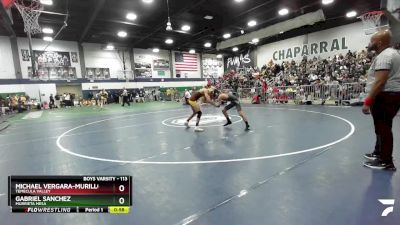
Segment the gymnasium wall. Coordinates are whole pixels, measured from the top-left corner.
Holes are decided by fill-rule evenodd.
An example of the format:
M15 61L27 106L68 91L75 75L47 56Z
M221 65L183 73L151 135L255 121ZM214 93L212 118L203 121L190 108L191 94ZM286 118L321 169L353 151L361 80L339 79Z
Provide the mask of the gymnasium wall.
M354 51L359 51L365 49L369 42L369 36L365 35L362 24L362 22L355 23L330 29L280 41L258 47L257 52L257 65L259 68L268 63L271 59L277 63L294 59L296 62L303 58L304 53L308 53L310 57L319 56L323 58L331 57L338 54L346 54L349 50Z
M47 47L46 51L70 52L78 52L78 44L77 42L65 41L60 41L56 40L52 42L51 42L49 46ZM29 48L29 43L27 38L19 38L17 39L18 47L18 51L21 67L22 76L24 79L28 79L28 67L31 67L31 61L24 61L22 55L21 50L25 49L26 50L30 49ZM49 43L41 39L32 39L32 49L34 50L43 51ZM77 78L82 78L82 77L79 60L79 55L78 58L78 63L71 62L71 67L75 67L76 68ZM12 57L11 53L9 57Z
M196 53L198 59L197 64L198 71L183 71L182 70L180 79L189 78L201 78L201 68L200 59L200 55ZM175 63L174 65L173 74L173 78L177 78L177 70L175 68ZM173 51L172 54L172 61L175 62L175 51Z
M13 85L0 85L0 93L21 93L23 92L29 96L33 99L42 99L42 101L48 101L50 94L51 94L55 95L57 91L56 90L56 85L54 84L15 84Z
M74 85L68 84L64 84L62 85L58 85L56 86L57 90L57 94L70 93L75 94L76 98L81 97L82 95L82 88L81 84L72 84Z
M56 95L55 94L57 93L56 86L55 84L26 84L24 85L25 91L25 93L31 97L32 98L41 99L43 103L43 101L49 101L50 94Z
M115 50L110 51L108 50L104 50L101 48L105 45L90 43L83 43L82 45L84 50L85 64L86 68L110 68L110 74L111 78L117 78L118 71L123 70L123 66L122 53ZM124 52L126 70L131 70L132 66L131 67L130 53L127 51Z
M86 68L109 68L110 72L111 78L117 78L118 71L123 70L123 66L122 53L114 50L110 51L103 49L104 45L92 43L83 43L84 59ZM172 51L172 62L170 58L170 51L161 49L159 53L153 53L151 49L132 49L135 63L144 62L151 64L151 71L152 78L176 78L175 61L175 55ZM87 74L82 74L81 67L81 61L78 49L78 43L69 41L54 41L46 48L49 43L44 41L41 39L32 39L32 46L33 50L42 51L44 50L49 51L77 53L78 62L71 62L71 67L76 67L77 78L84 78ZM0 79L15 79L16 77L14 69L11 48L10 37L0 36L0 55L2 60L0 62ZM22 50L29 50L28 38L17 38L18 50L18 55L23 79L28 79L28 67L31 67L31 62L29 58L24 58L22 54ZM198 58L197 71L193 72L182 72L181 78L201 78L200 54L196 54ZM163 60L168 61L173 68L173 75L171 75L171 69L154 69L154 60ZM124 52L126 70L135 70L135 65L131 65L131 54L128 50ZM206 57L211 58L216 58L216 55L207 54ZM223 72L219 70L218 74L222 74Z
M9 37L1 36L0 37L0 79L13 79L17 76L15 76L15 72L12 55L11 44Z
M205 86L207 83L207 81L177 81L175 82L131 82L127 83L123 82L113 83L82 83L82 90L100 90L104 88L105 89L121 89L125 87L126 88L130 89L134 88L155 87L165 88L174 87L188 87L192 86L194 87L201 86Z
M170 51L166 50L161 50L161 48L159 53L153 53L152 49L133 49L134 59L135 65L136 63L136 68L139 67L141 63L147 63L151 64L152 76L152 78L171 78L171 75L170 68L166 69L159 69L159 70L154 68L154 61L157 60L165 60L169 62L170 67L172 66L172 62L170 62ZM136 73L139 72L140 69L136 69Z

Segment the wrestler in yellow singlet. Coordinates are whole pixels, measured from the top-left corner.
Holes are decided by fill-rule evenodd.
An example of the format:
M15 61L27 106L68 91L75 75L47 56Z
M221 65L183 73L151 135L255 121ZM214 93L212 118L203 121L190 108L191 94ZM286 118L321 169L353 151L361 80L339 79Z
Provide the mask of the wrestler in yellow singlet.
M203 97L204 97L205 101L206 102L211 104L215 106L219 106L214 102L212 101L211 97L211 95L212 97L215 90L214 86L209 88L203 88L196 92L194 92L190 99L188 101L190 106L191 106L193 113L187 120L184 125L189 128L189 122L193 117L197 115L197 119L196 126L194 130L197 132L205 131L199 127L199 124L202 114L198 100Z

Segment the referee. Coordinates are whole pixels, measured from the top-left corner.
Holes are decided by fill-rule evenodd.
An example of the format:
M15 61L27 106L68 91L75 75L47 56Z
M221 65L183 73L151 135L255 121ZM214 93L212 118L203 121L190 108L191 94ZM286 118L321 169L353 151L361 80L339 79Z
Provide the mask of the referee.
M391 47L392 33L388 30L378 32L372 36L370 43L368 47L369 51L375 51L377 55L372 64L368 75L370 80L374 80L371 85L368 97L365 100L364 105L362 110L364 114L372 113L376 136L376 143L374 153L364 155L369 161L363 164L368 168L395 171L396 169L393 163L392 152L393 154L393 139L392 128L393 120L400 108L400 56L399 52Z
M128 92L125 87L124 89L123 87L123 91L121 95L122 97L123 102L122 107L126 106L125 105L125 103L128 104L129 107L130 105L128 98Z

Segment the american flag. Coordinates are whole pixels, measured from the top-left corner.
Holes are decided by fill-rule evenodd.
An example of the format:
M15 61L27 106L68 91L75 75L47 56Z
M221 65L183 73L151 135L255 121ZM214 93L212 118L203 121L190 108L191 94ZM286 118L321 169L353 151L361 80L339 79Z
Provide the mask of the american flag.
M198 59L197 54L192 54L177 52L175 52L175 66L177 71L198 71Z

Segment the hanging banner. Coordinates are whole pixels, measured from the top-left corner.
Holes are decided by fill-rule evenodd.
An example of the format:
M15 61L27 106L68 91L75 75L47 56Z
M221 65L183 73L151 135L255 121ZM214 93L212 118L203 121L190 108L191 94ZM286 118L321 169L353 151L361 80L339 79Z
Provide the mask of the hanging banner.
M62 52L38 51L34 50L33 52L36 65L39 67L70 67L71 65L70 53L68 52Z
M228 57L225 57L225 72L227 72L232 70L236 71L245 70L256 67L255 56L255 51L249 49L247 50L242 52Z

